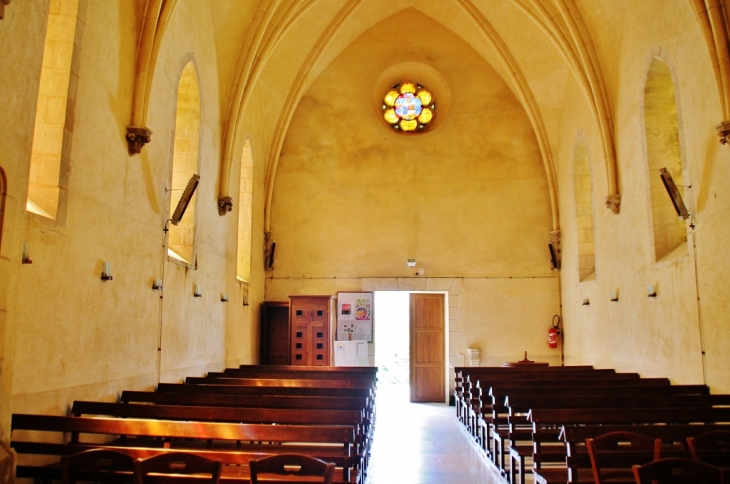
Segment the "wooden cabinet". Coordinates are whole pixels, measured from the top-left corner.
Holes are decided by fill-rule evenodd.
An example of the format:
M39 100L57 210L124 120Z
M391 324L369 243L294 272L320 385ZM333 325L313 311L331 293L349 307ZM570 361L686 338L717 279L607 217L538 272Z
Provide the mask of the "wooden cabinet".
M260 364L283 365L287 365L291 364L290 351L290 336L289 303L284 301L268 301L263 303L262 308L260 330Z
M331 366L330 355L330 349L331 345L330 336L331 319L334 314L333 305L333 296L290 296L289 324L291 335L290 341L291 347L291 364L307 366Z

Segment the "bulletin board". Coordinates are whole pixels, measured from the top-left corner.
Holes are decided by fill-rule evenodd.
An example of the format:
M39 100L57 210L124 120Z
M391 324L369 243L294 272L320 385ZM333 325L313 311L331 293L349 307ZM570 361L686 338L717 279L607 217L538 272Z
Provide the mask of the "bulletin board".
M373 292L338 292L337 297L337 341L364 341L369 343L373 342Z

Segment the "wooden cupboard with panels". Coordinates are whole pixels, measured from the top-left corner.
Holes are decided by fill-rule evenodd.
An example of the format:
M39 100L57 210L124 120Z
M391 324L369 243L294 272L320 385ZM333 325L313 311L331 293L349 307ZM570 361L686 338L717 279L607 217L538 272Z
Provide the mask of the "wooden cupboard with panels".
M298 296L290 296L289 309L290 342L291 346L290 356L292 365L303 366L331 366L331 360L331 335L332 318L334 314L334 297L328 296L296 295Z

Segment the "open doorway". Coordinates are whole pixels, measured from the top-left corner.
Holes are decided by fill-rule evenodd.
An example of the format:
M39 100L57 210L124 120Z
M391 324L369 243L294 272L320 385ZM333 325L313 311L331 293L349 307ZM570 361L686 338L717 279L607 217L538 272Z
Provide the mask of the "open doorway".
M388 392L413 402L433 402L446 401L445 388L448 388L446 368L446 323L447 319L446 308L447 294L416 291L376 291L374 295L375 320L374 337L374 363L378 368L379 394L387 387Z
M384 385L402 386L407 389L409 381L409 293L397 291L378 291L374 293L375 323L374 335L375 353L375 364L378 368L378 376L379 386Z

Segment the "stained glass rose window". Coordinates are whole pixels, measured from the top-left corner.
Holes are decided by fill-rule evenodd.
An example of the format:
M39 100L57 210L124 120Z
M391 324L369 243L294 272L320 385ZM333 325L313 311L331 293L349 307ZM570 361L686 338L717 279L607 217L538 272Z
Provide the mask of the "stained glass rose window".
M384 95L382 108L385 121L395 129L404 132L413 132L423 130L428 126L434 115L435 105L432 93L419 84L405 82L396 85Z

